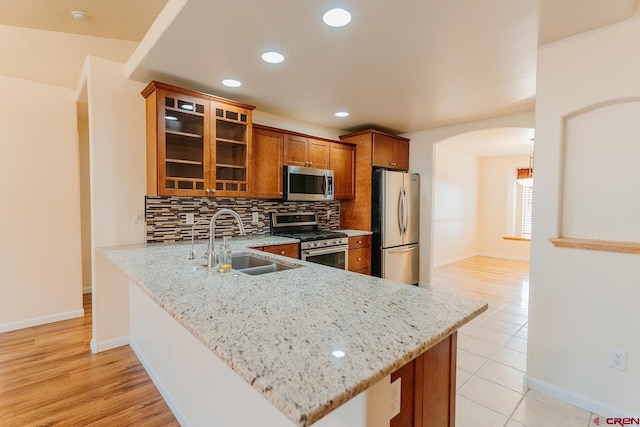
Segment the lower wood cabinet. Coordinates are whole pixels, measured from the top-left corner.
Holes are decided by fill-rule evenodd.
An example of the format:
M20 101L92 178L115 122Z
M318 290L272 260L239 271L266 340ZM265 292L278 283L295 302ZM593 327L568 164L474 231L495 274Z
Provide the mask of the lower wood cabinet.
M391 374L391 382L401 378L401 406L400 413L391 419L390 427L455 427L456 365L456 359L457 333L453 333L430 349L398 370Z
M349 237L348 242L348 270L354 272L369 275L371 274L371 235Z
M268 246L264 246L263 251L266 252L276 254L293 258L299 258L299 246L296 242L291 244L273 245Z

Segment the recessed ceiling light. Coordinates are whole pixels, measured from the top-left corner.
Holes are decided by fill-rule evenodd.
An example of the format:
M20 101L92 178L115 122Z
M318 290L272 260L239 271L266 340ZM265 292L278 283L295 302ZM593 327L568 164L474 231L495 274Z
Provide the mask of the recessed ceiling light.
M333 27L341 27L347 25L351 20L351 14L347 11L343 9L339 8L335 8L330 10L323 15L323 20L326 25Z
M349 115L349 113L345 111L338 111L340 112L336 112L335 115L337 117L341 117L341 118L350 116Z
M242 86L241 85L241 82L237 80L233 79L226 79L222 80L222 82L225 86L229 87L233 87L233 88Z
M276 64L276 63L280 63L284 61L284 57L283 55L279 53L274 51L269 51L271 52L266 52L262 54L262 59L266 62Z
M87 14L86 13L82 11L75 10L71 12L71 15L74 19L79 20L83 20L87 18Z

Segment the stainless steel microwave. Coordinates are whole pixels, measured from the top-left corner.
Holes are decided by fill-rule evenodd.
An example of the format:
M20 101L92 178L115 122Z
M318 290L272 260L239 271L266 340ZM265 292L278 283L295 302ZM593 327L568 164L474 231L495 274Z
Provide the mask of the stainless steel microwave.
M332 170L293 166L285 166L284 170L283 187L285 200L292 201L314 201L333 200L334 192L334 176Z

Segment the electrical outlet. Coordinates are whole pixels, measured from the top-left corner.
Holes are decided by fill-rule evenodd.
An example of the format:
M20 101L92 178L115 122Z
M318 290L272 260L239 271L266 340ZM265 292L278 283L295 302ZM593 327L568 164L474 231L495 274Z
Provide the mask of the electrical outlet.
M400 413L401 407L401 378L397 378L391 385L390 388L391 398L390 419L394 418L394 417Z
M623 350L611 348L609 350L609 367L622 371L626 371L627 357L627 352Z
M327 219L330 219L332 214L332 210L330 209L328 209L327 212Z
M259 217L258 212L252 212L252 218L251 223L253 224L257 224L259 220Z
M194 214L195 213L186 213L186 224L189 225L193 225L195 221Z
M142 217L140 213L135 213L131 215L131 223L132 227L141 227L142 225Z

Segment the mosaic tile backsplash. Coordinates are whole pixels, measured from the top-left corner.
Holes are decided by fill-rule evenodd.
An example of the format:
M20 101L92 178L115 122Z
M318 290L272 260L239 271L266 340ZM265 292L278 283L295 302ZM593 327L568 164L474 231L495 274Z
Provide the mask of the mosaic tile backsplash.
M210 220L214 213L220 209L227 208L235 210L241 216L246 234L270 234L270 212L314 212L318 213L319 228L323 230L336 230L340 228L340 201L310 202L288 202L273 200L241 198L208 198L152 196L147 196L145 200L146 238L147 242L172 242L190 240L192 225L186 225L186 213L193 213L196 221L200 219ZM221 216L216 222L216 237L237 235L238 229L234 219L230 216ZM195 239L203 239L208 237L208 225L201 223L195 228ZM258 212L258 224L252 224L252 212ZM326 215L330 209L331 216Z

